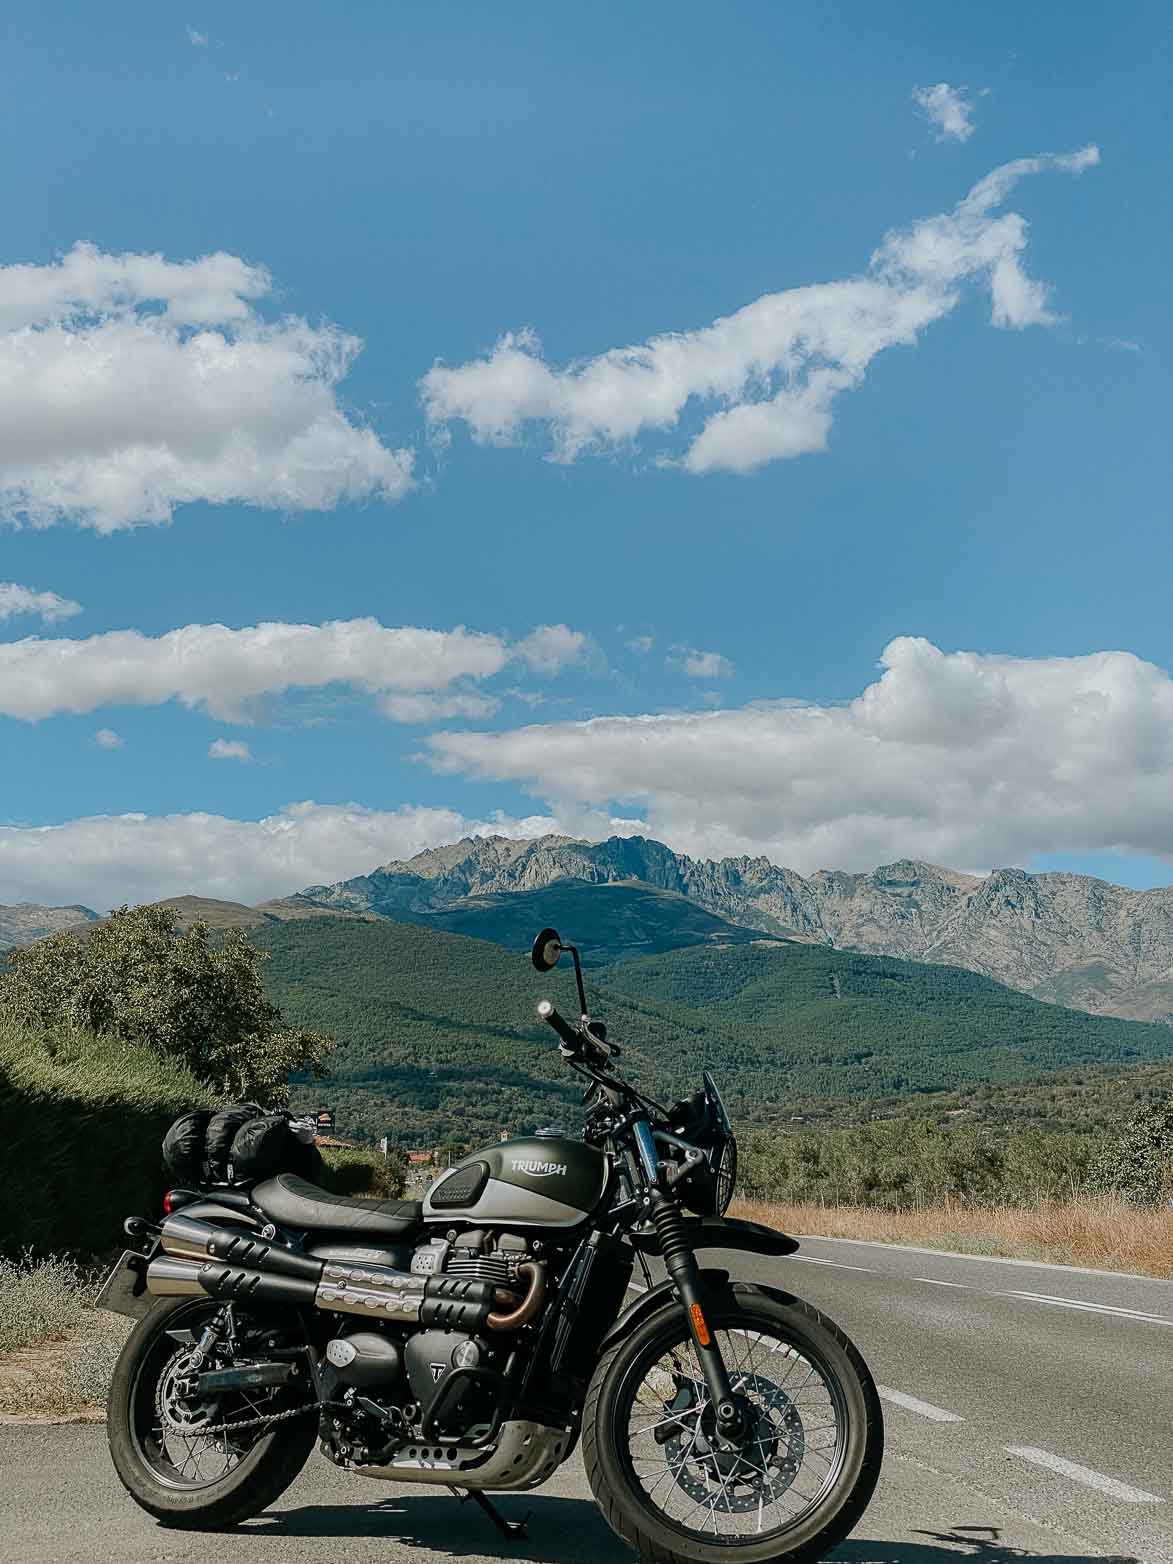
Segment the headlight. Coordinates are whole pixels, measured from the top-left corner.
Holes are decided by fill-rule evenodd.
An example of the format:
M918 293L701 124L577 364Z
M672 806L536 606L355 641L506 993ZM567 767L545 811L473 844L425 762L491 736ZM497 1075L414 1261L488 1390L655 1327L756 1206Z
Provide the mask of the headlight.
M735 1136L730 1132L720 1149L715 1169L715 1214L722 1217L728 1209L735 1191L738 1161L737 1144Z

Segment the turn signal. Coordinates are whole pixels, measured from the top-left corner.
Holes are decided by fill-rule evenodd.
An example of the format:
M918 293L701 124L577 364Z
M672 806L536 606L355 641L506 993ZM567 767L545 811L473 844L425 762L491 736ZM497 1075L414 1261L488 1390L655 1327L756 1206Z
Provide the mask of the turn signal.
M703 1349L711 1344L711 1336L700 1303L692 1303L690 1310L691 1318L697 1342Z

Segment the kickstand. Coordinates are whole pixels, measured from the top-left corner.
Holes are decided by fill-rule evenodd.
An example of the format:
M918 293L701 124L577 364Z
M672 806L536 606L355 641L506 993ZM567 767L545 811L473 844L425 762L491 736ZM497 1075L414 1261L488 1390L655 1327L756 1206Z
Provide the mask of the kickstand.
M484 1492L477 1490L470 1490L462 1497L461 1502L473 1501L488 1517L501 1534L508 1539L522 1541L528 1540L527 1524L533 1512L527 1512L526 1516L519 1522L510 1521L500 1512Z

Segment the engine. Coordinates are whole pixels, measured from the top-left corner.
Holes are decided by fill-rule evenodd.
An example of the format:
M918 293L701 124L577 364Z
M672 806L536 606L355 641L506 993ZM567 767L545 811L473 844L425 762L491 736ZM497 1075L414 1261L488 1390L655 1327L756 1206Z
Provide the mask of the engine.
M332 1397L342 1408L323 1419L324 1446L333 1459L344 1463L385 1459L388 1445L422 1435L442 1441L473 1438L490 1428L504 1364L518 1343L517 1331L539 1313L546 1272L542 1241L506 1232L475 1230L434 1237L414 1248L409 1274L422 1282L438 1277L479 1299L490 1289L499 1306L485 1321L483 1307L454 1298L446 1319L426 1327L356 1320L327 1343L325 1357L336 1386Z

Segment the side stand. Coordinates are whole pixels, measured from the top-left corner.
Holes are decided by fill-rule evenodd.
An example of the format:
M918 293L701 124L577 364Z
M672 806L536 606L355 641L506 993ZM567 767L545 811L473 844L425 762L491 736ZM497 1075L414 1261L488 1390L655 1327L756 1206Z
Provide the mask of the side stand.
M533 1512L528 1512L521 1522L510 1521L499 1511L485 1493L479 1490L470 1490L463 1495L461 1502L473 1501L487 1516L500 1533L509 1540L528 1541L528 1522Z

